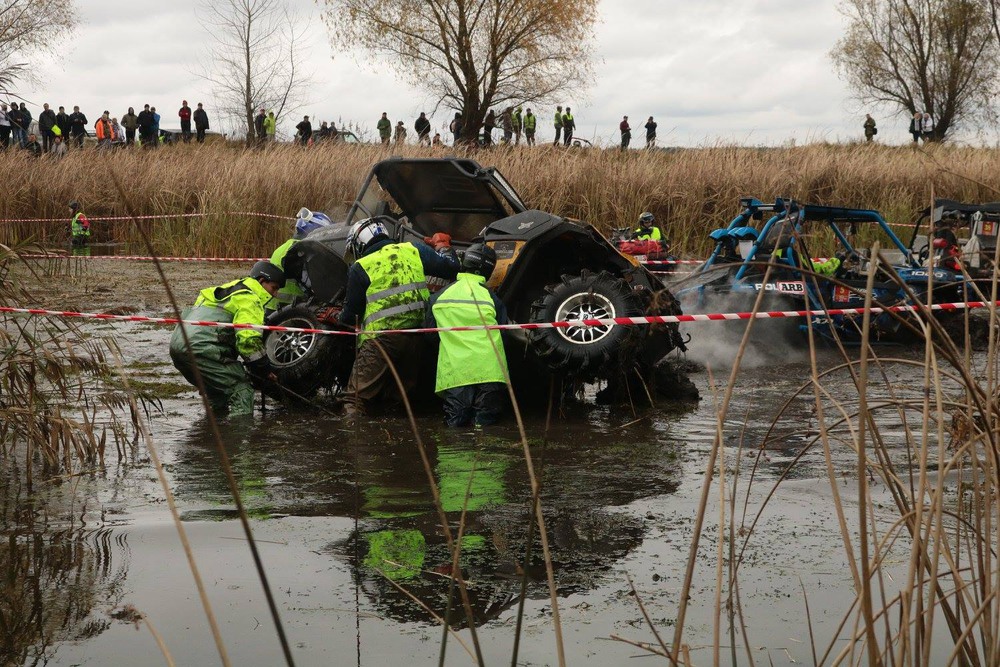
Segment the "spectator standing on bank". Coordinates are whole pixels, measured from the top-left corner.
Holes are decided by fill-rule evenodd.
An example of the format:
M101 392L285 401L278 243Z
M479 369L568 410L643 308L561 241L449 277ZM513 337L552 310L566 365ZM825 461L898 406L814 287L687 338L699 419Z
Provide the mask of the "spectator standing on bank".
M909 131L915 144L919 142L922 131L922 112L915 112L910 120Z
M395 129L394 140L396 144L405 144L406 140L407 132L405 127L403 121L398 121Z
M273 111L270 111L265 119L264 124L266 139L268 143L274 143L276 132L276 120Z
M528 108L524 120L524 128L526 143L529 146L535 146L535 135L537 124L537 118L532 112L531 108Z
M646 148L649 149L655 147L656 143L656 138L657 124L652 116L650 116L645 124L646 136Z
M204 143L205 137L205 133L209 128L209 119L207 113L203 108L202 103L198 103L193 115L193 119L195 124L196 136L198 143Z
M105 111L95 124L95 131L98 148L106 148L110 147L112 140L112 130L109 112Z
M624 116L620 124L621 142L621 149L624 151L628 149L631 141L631 128L628 121L628 116Z
M17 102L11 102L8 116L12 132L11 141L16 148L22 148L26 140L26 136L24 129L21 112Z
M503 133L503 144L510 144L513 138L513 120L512 109L509 107L502 112L501 119L501 125Z
M266 139L266 133L264 125L266 120L265 109L261 107L254 119L254 124L255 132L258 143L263 144Z
M79 106L73 106L73 113L69 115L70 133L76 143L77 147L82 148L84 144L84 139L87 133L86 128L88 121L87 117L80 110Z
M483 146L492 146L492 133L496 125L496 118L493 110L489 110L484 121L484 125Z
M926 112L922 115L921 126L921 136L925 144L933 140L934 127L934 122L930 113Z
M870 114L866 114L866 119L863 125L864 133L867 142L871 142L877 133L876 121L872 118Z
M440 133L435 133L432 142L432 146L436 147L443 146L443 144Z
M22 143L27 143L27 136L31 129L32 115L26 104L22 102L20 105L20 110L23 133Z
M70 135L70 130L69 115L65 112L65 108L63 106L59 106L56 116L56 127L60 129L60 134L63 138L63 144L66 144Z
M127 113L122 117L121 124L124 129L125 135L125 142L127 146L132 146L134 143L138 126L138 117L135 113L133 107L129 107Z
M8 148L10 144L11 124L8 113L8 108L6 103L0 103L0 149L4 149Z
M328 121L322 121L319 130L315 133L314 138L314 143L321 143L325 141L330 138L330 129Z
M555 113L554 120L555 138L553 143L553 147L559 145L561 139L561 135L563 124L563 115L561 106L557 106L557 109Z
M430 139L431 123L426 117L425 112L421 112L414 124L414 128L417 134L418 142L421 145L430 145L431 143Z
M519 145L521 138L523 126L523 120L522 107L518 106L515 110L512 117L512 121L515 140L515 145Z
M303 120L298 124L296 126L302 146L307 146L313 134L312 126L308 116L304 116Z
M154 145L159 139L160 127L161 115L157 113L156 108L154 107L150 107L150 111L152 115L153 123L153 131Z
M186 100L183 100L181 108L179 110L178 115L180 119L181 132L184 143L190 143L192 134L191 131L191 125L192 111Z
M43 151L48 152L55 136L53 129L56 125L56 117L55 112L50 109L49 104L45 103L43 106L43 110L39 116L38 121L39 130L42 140Z
M377 124L377 127L382 145L389 145L392 133L392 126L391 122L387 117L387 112L383 112Z
M137 117L137 125L141 144L148 147L155 142L153 127L153 115L147 103Z
M461 140L461 136L463 127L462 116L460 112L456 112L454 117L449 126L449 130L453 133L453 145L458 145Z
M124 131L116 116L111 119L111 139L112 145L119 146L124 144Z
M571 108L567 106L565 114L563 116L563 129L564 145L570 147L572 140L575 129L575 120L571 112Z

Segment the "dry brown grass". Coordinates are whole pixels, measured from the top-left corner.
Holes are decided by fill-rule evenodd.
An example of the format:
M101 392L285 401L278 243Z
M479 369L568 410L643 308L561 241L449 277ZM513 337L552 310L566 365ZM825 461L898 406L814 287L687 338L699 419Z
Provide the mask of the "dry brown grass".
M770 149L715 147L665 152L565 149L546 147L476 151L473 156L482 164L498 166L530 206L585 220L604 230L631 224L643 210L652 210L666 225L676 248L690 256L705 250L708 231L727 222L736 213L740 196L792 197L804 202L877 208L892 222L907 222L930 198L931 183L937 195L975 202L1000 199L1000 174L997 150L941 146L925 149L858 145L814 145L796 148ZM177 146L152 152L131 151L102 154L89 149L61 160L33 160L21 155L0 154L0 180L4 185L0 218L66 217L68 200L79 199L90 216L124 214L110 175L113 170L133 192L143 214L212 213L210 218L149 221L157 248L165 253L208 255L263 254L288 237L289 223L225 215L234 211L253 211L291 216L303 205L337 214L351 201L370 165L390 155L423 156L451 154L451 149L437 152L412 146L398 147L329 145L307 149L285 145L252 152L233 146ZM0 242L16 242L32 236L52 244L66 238L66 224L25 223L0 225ZM135 241L128 224L100 224L98 240Z

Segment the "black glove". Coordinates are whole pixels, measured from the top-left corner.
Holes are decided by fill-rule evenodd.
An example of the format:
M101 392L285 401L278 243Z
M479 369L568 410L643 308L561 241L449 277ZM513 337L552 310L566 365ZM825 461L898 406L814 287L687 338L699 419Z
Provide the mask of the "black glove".
M273 372L271 364L269 360L265 355L259 358L245 363L245 367L248 374L251 378L260 382L264 382L268 381Z

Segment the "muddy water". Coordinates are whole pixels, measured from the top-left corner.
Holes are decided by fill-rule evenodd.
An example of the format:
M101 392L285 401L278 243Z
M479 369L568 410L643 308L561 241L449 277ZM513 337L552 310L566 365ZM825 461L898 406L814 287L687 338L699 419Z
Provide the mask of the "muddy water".
M387 416L353 429L321 411L271 408L263 415L223 422L223 438L298 665L434 663L440 651L441 626L400 587L442 616L447 608L449 557L418 450L404 418ZM627 582L630 576L653 622L669 643L715 424L713 377L702 371L693 376L705 399L698 405L648 409L567 407L545 435L544 415L534 409L525 424L543 481L543 503L558 590L568 664L628 665L641 651L609 637L655 642ZM183 552L147 454L138 446L125 460L90 474L39 485L28 495L12 462L0 461L0 572L7 583L0 609L8 624L1 626L3 664L96 665L159 665L164 661L147 627L137 625L135 610L147 615L179 666L219 663ZM779 665L812 661L802 588L808 592L813 630L821 646L845 647L836 628L854 600L821 449L802 452L816 425L811 397L793 398L809 368L801 359L766 359L740 375L725 432L727 468L740 467L736 496L737 524L751 525L779 476L789 473L746 539L739 579L743 613L755 661ZM464 504L462 571L468 580L474 625L487 665L510 662L527 534L530 485L516 430L512 423L482 432L443 430L435 415L425 415L418 422L448 521L457 533ZM173 388L151 425L230 656L237 665L281 665L281 652L203 413L194 392ZM711 663L719 491L713 485L685 635L698 664ZM519 657L520 664L555 664L557 649L537 536L527 573L527 597ZM101 324L93 330L116 333L134 373L151 385L178 381L165 353L168 331ZM67 298L96 309L122 306L121 292L100 292L72 281L46 297L46 306ZM146 272L123 270L140 311L158 314L167 307ZM876 396L917 396L921 374L908 366L892 366ZM852 453L834 442L834 464L847 511L856 513ZM196 268L179 275L178 291L185 294L220 269ZM841 372L823 381L830 393L849 401L849 379ZM471 663L461 644L450 638L447 664ZM465 645L473 645L464 613L450 618ZM903 437L899 414L880 414L887 431ZM874 488L881 518L893 520L883 489ZM731 639L723 619L722 656L728 664ZM827 369L838 362L829 351L819 361ZM737 663L747 663L739 633ZM789 403L773 430L770 421Z

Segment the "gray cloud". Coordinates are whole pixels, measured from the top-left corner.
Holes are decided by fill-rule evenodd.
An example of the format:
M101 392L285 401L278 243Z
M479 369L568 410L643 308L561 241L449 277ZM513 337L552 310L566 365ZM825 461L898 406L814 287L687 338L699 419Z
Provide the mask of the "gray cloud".
M595 84L581 95L567 95L565 102L573 106L580 135L614 141L621 116L627 113L634 124L652 114L659 120L661 143L692 145L720 140L775 144L788 140L858 138L864 115L848 98L846 89L833 72L828 52L842 32L844 22L831 1L812 0L603 0L595 45ZM195 17L196 0L85 0L78 3L83 23L72 40L61 46L59 60L38 62L39 84L23 92L32 103L77 104L93 119L105 108L117 115L148 102L158 107L170 127L182 99L205 102L210 114L214 114L210 86L195 75L208 36ZM359 53L334 53L314 0L289 0L309 26L309 67L315 74L309 102L300 112L314 119L350 122L371 130L382 110L410 125L420 110L430 111L434 101L410 79L401 82L386 65ZM906 118L880 118L880 140L905 141ZM444 128L451 113L441 108L433 118L435 128ZM536 108L545 135L552 108Z

